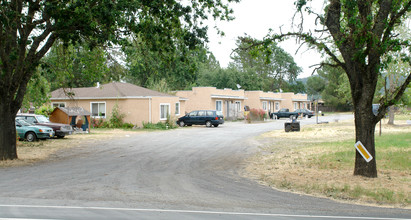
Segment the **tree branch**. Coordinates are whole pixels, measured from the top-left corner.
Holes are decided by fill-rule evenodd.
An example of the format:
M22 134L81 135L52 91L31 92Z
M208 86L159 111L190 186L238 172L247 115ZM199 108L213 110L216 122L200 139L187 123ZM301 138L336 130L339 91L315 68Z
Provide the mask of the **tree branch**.
M411 74L409 74L403 84L394 91L395 97L389 100L386 100L384 97L380 99L379 104L380 102L380 106L378 115L376 117L377 121L381 120L384 117L386 109L390 106L395 105L400 99L404 93L408 86L411 82Z

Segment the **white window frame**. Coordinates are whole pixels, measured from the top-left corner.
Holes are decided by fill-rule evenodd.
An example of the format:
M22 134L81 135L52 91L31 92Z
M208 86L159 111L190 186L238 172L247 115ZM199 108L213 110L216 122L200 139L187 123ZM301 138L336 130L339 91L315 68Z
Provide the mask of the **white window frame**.
M90 112L92 113L91 117L94 118L106 118L107 116L107 106L106 102L90 102ZM94 104L98 104L98 109L100 109L100 104L104 104L104 116L94 116L93 113L92 105ZM100 113L99 111L98 114Z
M51 105L53 108L58 107L66 107L67 103L66 105L66 102L52 102ZM58 106L53 106L56 105ZM60 106L63 105L65 106Z
M215 104L216 106L216 112L217 111L218 111L222 112L223 106L223 101L221 100L216 100ZM218 109L217 107L218 107L217 103L220 102L221 103L220 106L221 109Z
M176 102L175 105L176 109L175 107L175 114L176 116L180 115L180 102Z
M298 109L298 102L294 102L294 111Z
M267 101L263 101L262 103L262 107L264 111L267 111L267 107L268 103Z
M281 106L280 107L280 102L275 102L274 107L275 111L279 111Z
M167 120L167 116L170 115L170 103L160 103L160 110L159 108L160 112L159 110L160 116L160 120ZM169 111L166 113L166 117L164 118L162 118L162 106L168 106L167 110Z

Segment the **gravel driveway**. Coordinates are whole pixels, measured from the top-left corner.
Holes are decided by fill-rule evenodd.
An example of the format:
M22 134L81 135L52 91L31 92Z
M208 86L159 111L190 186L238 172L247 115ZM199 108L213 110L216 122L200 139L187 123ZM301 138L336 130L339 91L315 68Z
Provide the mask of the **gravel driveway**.
M199 210L210 211L251 212L314 215L410 217L410 210L376 208L344 204L325 199L282 192L260 185L254 181L240 177L239 173L244 163L244 159L259 150L254 143L254 137L273 129L284 129L284 119L267 123L247 124L240 122L227 123L217 128L207 128L203 126L164 131L141 133L115 139L97 142L93 145L63 151L53 160L31 166L0 169L0 204L25 204L75 206L95 206L158 209ZM340 115L321 119L328 120L352 118L352 115L344 116ZM315 118L302 120L301 125L315 123Z

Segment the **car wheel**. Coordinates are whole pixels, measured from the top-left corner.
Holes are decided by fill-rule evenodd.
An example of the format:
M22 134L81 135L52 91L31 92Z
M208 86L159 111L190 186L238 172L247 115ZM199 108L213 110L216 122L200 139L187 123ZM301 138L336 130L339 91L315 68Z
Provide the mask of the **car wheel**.
M57 139L58 137L60 139L65 137L65 135L57 135Z
M211 121L206 121L206 127L211 127L212 125Z
M219 124L215 124L212 126L217 127L219 126Z
M184 121L180 121L179 124L180 127L184 127L185 125Z
M33 132L28 132L27 134L26 132L25 139L29 142L37 141L36 140L37 138L35 133Z

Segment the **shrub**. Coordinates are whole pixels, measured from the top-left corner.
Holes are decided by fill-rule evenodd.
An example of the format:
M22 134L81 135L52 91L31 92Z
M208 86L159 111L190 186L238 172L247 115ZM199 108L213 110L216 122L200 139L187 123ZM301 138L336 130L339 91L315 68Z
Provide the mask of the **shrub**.
M96 128L102 128L104 120L105 119L99 118L91 118L91 127Z
M255 121L262 121L267 118L268 118L268 116L266 112L264 110L260 109L254 109L254 108L250 110L249 114L248 114L246 119L248 122Z
M44 105L39 108L35 110L35 114L43 115L47 117L49 117L53 111L54 109L55 108L49 105Z
M119 108L117 104L115 104L112 110L111 115L109 121L108 127L113 128L120 128L122 127L124 123L123 120L125 116L125 114L120 113L120 112Z
M130 129L134 128L134 125L130 123L123 123L122 128L125 129Z
M168 122L167 123L168 119L167 121L163 123L164 122L159 122L155 124L153 123L144 123L143 121L143 128L146 129L161 130L172 129L177 128L177 125L170 124L171 120Z

